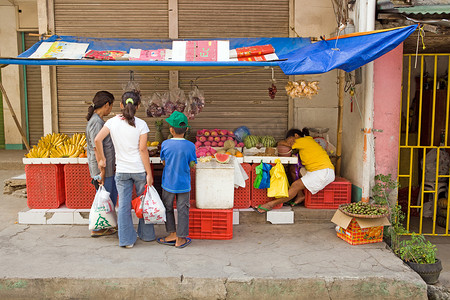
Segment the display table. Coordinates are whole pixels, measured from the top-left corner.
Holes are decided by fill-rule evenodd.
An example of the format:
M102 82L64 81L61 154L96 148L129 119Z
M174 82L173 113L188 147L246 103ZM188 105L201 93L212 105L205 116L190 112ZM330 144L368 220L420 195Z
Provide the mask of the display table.
M92 185L86 158L23 158L26 174L28 201L28 207L39 209L55 209L65 203L69 209L90 209L95 195L95 189ZM277 158L284 164L297 164L297 157L255 156L244 156L235 158L241 165L249 178L245 182L245 187L233 188L235 192L227 196L233 204L232 208L244 209L266 203L272 199L267 197L267 189L255 189L252 184L255 176L254 169L260 162L273 163ZM196 179L196 169L191 170L191 203L194 207L196 199L200 196L203 203L206 197L220 197L224 194L219 191L221 176L211 179L200 174L201 179ZM161 164L161 159L157 157L150 157L151 166ZM211 185L216 187L216 191L204 192L210 190ZM201 167L202 163L198 163L197 168L205 171ZM198 188L196 186L201 182ZM228 165L233 168L232 164Z

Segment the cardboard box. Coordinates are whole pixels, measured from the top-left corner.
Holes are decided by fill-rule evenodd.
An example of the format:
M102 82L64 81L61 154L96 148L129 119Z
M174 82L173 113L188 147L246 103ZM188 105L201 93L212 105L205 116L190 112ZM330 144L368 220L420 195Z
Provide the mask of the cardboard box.
M343 213L338 209L331 220L336 226L337 236L352 245L366 244L373 243L381 242L383 239L383 226L387 226L391 224L386 217L376 218L355 218L347 215Z

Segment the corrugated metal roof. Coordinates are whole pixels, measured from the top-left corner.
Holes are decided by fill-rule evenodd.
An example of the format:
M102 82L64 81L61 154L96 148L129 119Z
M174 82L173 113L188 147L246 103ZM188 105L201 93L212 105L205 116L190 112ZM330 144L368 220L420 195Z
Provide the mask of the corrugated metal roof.
M396 8L396 9L399 13L410 14L450 14L450 5L430 5L428 6L424 5L422 6L416 6L410 7Z

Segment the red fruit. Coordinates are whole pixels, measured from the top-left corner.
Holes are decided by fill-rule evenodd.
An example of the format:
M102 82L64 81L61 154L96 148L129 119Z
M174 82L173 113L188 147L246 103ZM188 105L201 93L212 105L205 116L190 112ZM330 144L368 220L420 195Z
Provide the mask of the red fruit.
M215 136L217 137L214 137L214 141L217 142L221 141L221 138L219 136Z
M244 143L240 142L242 143L238 143L238 147L244 147Z
M234 138L230 136L226 138L228 139L226 140L234 140Z
M212 148L213 147L217 147L218 145L219 144L215 141L211 143Z
M209 136L207 140L211 142L214 141L214 137L213 136Z
M234 133L232 131L228 131L228 135L230 136L234 136Z
M203 145L203 143L199 141L198 140L195 144L195 145L197 148Z
M210 135L210 131L206 130L205 128L204 131L203 135L208 136Z
M214 130L215 131L211 131L211 134L210 132L211 136L218 136L218 132Z
M219 142L218 143L218 147L223 147L224 143L223 141Z
M205 142L207 140L205 136L201 136L201 138L200 136L198 140L201 142Z
M207 141L203 144L206 146L211 146L211 142L209 141Z
M212 156L211 152L206 152L206 156Z
M227 139L227 137L225 136L223 136L219 139L223 142L225 142Z
M227 135L228 134L228 130L222 129L224 130L220 130L221 135Z

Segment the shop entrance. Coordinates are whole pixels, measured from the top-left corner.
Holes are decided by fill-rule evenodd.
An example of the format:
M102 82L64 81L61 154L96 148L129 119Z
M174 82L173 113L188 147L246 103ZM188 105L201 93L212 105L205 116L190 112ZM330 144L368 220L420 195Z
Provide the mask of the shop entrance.
M450 67L450 54L425 54L419 55L409 54L404 56L403 73L403 85L401 109L401 118L398 178L400 183L398 201L406 215L406 222L405 226L408 231L429 235L449 236L449 212L448 197L450 160L449 121L450 91L448 87L448 74Z

